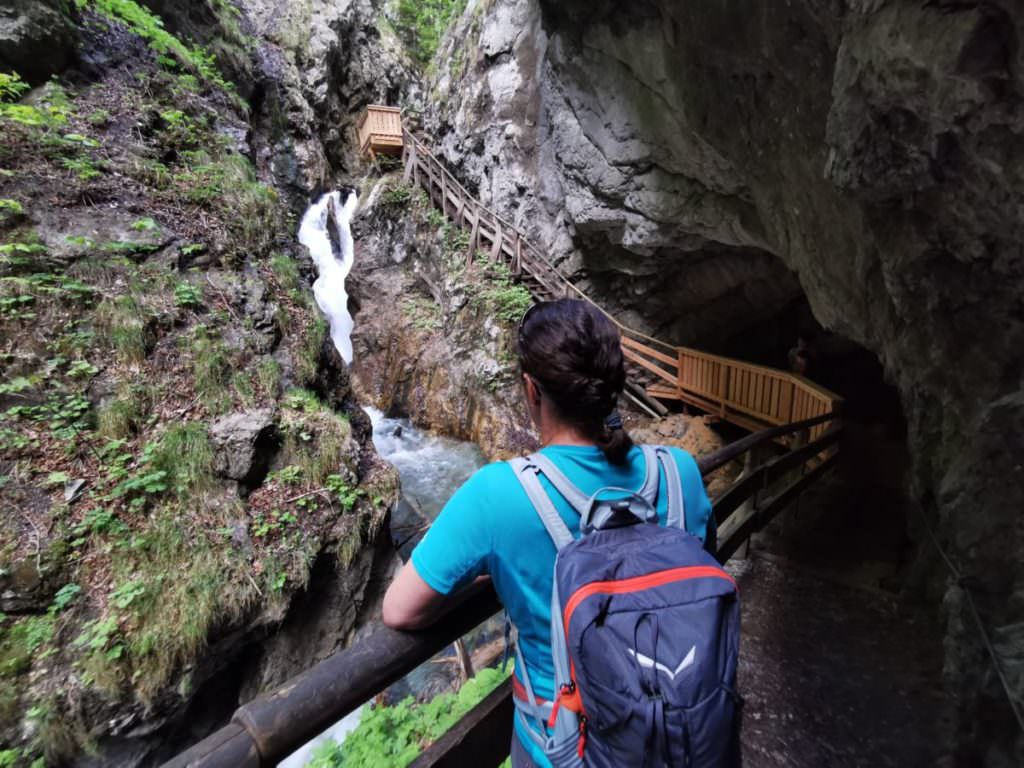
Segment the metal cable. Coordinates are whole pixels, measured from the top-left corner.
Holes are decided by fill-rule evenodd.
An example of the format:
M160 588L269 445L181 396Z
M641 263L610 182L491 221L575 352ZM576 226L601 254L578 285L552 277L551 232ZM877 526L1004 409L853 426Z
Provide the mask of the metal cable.
M1012 711L1020 729L1024 733L1024 715L1019 708L1008 680L1000 662L999 657L992 643L972 594L961 573L940 543L923 510L920 506L915 504L919 511L926 530L932 542L958 585L962 590L973 615L987 652L1006 695Z

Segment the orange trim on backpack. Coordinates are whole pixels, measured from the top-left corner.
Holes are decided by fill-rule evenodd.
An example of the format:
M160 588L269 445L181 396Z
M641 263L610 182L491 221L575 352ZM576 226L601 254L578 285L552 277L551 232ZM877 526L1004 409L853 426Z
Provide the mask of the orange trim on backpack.
M563 617L564 630L568 641L569 630L572 614L583 600L595 594L622 594L660 586L676 581L707 577L724 579L736 586L735 579L718 566L688 566L659 571L641 576L624 579L589 583L577 590L571 597L565 607Z

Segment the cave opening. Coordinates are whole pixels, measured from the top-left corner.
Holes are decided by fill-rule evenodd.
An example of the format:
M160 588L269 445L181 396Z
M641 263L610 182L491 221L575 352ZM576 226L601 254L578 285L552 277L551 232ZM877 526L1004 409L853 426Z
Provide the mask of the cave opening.
M705 244L694 251L660 248L643 256L596 236L582 238L582 282L623 321L673 343L775 369L796 371L843 398L843 434L838 465L754 539L755 547L805 564L837 570L865 585L899 592L913 553L908 534L908 516L912 508L908 489L909 457L906 420L898 390L887 381L880 359L863 345L821 326L797 277L776 255L760 249ZM747 433L722 421L713 425L727 443Z
M713 352L767 366L784 369L801 369L806 377L842 397L843 434L837 468L807 490L794 505L755 539L756 546L800 562L841 571L864 585L899 592L914 552L908 534L908 517L912 509L908 479L910 463L906 420L898 390L886 380L884 368L876 355L862 345L826 329L816 320L806 296L796 297L770 318L759 320L756 333L739 333L714 346Z

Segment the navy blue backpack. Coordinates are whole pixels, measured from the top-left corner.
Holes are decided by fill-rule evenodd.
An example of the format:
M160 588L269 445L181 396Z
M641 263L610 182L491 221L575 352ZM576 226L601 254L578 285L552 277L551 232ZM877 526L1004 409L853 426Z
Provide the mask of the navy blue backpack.
M735 581L685 528L685 510L678 466L666 447L642 446L647 467L645 484L637 491L605 487L589 497L578 489L541 453L509 462L558 550L554 570L551 631L556 697L552 703L535 697L523 658L517 647L517 666L524 683L514 685L517 717L536 722L552 731L545 739L524 723L555 768L617 768L639 766L710 768L738 765L738 698L735 688L739 641L739 602ZM580 516L580 538L574 539L538 479L541 473ZM656 505L661 467L667 487L667 526L657 525Z

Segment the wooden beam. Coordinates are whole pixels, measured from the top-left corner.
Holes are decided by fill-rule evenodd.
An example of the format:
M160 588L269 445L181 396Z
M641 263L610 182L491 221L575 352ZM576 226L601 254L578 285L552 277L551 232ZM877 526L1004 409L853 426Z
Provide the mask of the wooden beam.
M492 243L492 250L490 256L491 260L496 262L498 260L502 246L502 242L503 234L501 225L495 220L494 225L495 234Z

